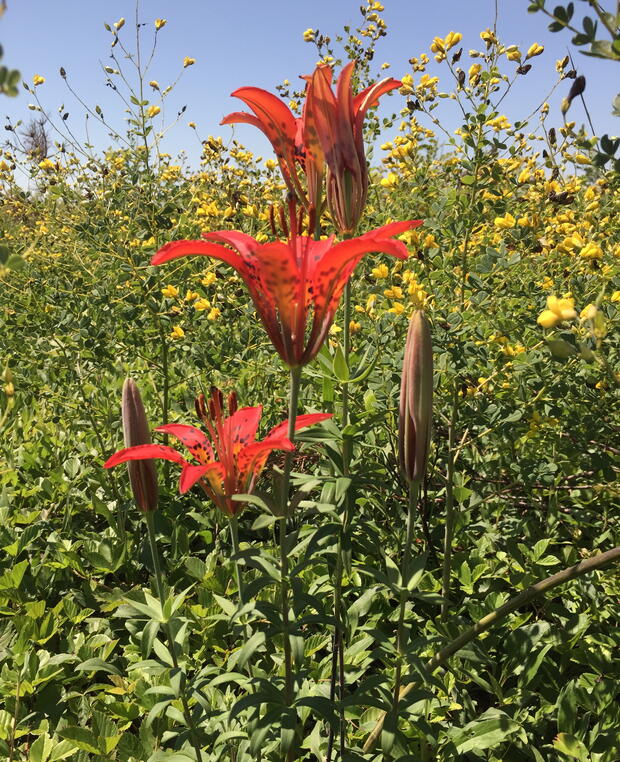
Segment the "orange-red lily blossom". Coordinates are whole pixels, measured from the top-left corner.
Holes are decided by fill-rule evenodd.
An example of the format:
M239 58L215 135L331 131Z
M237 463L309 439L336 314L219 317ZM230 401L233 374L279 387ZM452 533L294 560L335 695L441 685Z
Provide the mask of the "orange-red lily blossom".
M327 64L319 64L309 79L306 95L306 109L312 115L320 146L329 170L327 181L327 200L332 217L341 234L355 231L365 205L368 186L368 171L365 154L363 135L363 122L368 109L378 104L380 96L402 85L399 80L387 78L365 89L354 96L351 84L355 61L351 61L344 67L337 81L335 95L331 88L333 71Z
M312 114L308 112L307 103L304 104L301 118L296 118L287 105L276 96L260 88L252 87L243 87L234 91L232 95L241 99L254 113L234 112L225 117L220 124L247 123L258 127L271 142L279 163L283 178L289 190L299 201L313 218L321 213L324 170L324 157L318 140L315 122ZM302 184L299 173L300 167L306 178L306 189Z
M187 255L210 256L232 265L244 280L267 332L283 361L291 368L303 366L316 356L331 326L344 287L361 258L368 252L382 252L404 260L408 256L405 244L393 238L423 223L420 219L391 223L358 237L334 244L334 236L320 240L296 234L294 230L288 241L261 243L240 231L221 231L204 234L203 240L182 240L165 244L152 258L151 263L157 265Z
M144 444L122 449L110 457L103 466L109 468L125 462L139 460L164 459L180 464L182 468L179 485L180 492L185 493L198 482L205 492L224 513L232 517L241 512L245 504L232 500L234 494L250 494L272 450L294 450L294 444L287 438L288 420L272 429L262 441L255 441L262 410L261 406L237 409L235 394L229 397L229 417L224 417L222 409L223 397L219 390L214 389L207 409L203 396L197 400L197 408L207 428L210 437L194 426L182 424L169 424L158 427L154 430L172 435L185 445L196 462L189 461L179 452L172 447L155 444ZM298 415L295 422L295 431L330 418L330 414L318 414Z

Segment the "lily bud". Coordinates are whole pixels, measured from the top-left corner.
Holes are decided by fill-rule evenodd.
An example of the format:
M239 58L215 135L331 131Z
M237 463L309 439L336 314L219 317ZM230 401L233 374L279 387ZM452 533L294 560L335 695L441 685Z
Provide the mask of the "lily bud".
M132 379L128 378L123 385L122 396L122 422L125 448L151 443L150 430L138 387ZM155 511L158 506L158 489L155 462L151 460L136 460L128 462L128 470L131 486L135 501L139 509L144 512Z
M399 422L399 456L400 466L404 476L410 482L418 482L423 479L426 469L430 444L432 421L433 374L433 360L430 324L422 311L416 310L411 317L406 343L401 383Z

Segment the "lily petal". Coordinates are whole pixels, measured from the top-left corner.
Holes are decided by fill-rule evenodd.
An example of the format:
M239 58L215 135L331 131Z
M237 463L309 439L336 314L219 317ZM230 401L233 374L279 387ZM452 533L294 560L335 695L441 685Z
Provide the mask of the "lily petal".
M170 434L178 439L188 448L193 456L201 463L206 464L214 460L214 455L213 450L209 441L205 434L198 428L184 424L166 424L155 428L156 431Z
M257 432L262 412L262 406L248 407L239 409L231 416L224 421L223 426L223 438L232 443L233 453L236 455L241 449L254 442Z
M322 413L311 413L296 416L295 427L295 431L299 430L323 421L332 418L332 414ZM285 421L271 429L264 441L271 439L273 437L278 438L282 436L286 436L288 432L288 420Z
M188 491L206 474L209 467L208 465L200 465L186 464L182 470L179 482L179 490L181 494L185 494Z
M122 449L112 455L104 464L104 468L111 468L121 463L134 460L157 459L162 459L171 461L180 464L187 464L186 460L178 451L171 447L157 444L145 444Z

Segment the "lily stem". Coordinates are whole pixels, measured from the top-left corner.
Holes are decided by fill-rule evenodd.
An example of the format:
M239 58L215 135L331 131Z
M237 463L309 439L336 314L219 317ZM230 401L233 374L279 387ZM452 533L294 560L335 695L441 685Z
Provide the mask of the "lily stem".
M280 573L280 588L284 662L284 704L287 708L291 706L294 698L294 688L292 654L290 635L289 602L289 567L287 537L287 520L289 512L289 498L293 455L293 451L287 451L285 458L284 473L282 487L282 503L281 507L282 515L279 522L279 535L281 566ZM302 367L290 368L289 416L288 421L288 439L294 443L298 401L299 397ZM291 758L289 752L286 759Z
M333 643L332 668L330 682L330 700L334 702L337 682L339 687L339 700L343 702L345 689L344 668L344 618L342 610L342 588L345 544L349 527L350 507L350 495L348 489L344 501L344 512L338 538L336 562L334 573L334 613L335 627ZM351 287L349 279L345 286L343 300L344 314L343 323L343 352L346 366L348 369L351 347L351 334L350 330L351 314ZM343 476L350 477L351 448L352 442L349 434L343 433L342 466ZM349 422L349 385L344 383L342 393L342 428L344 432ZM345 747L345 724L344 711L341 707L339 714L340 758L344 757ZM331 762L334 738L334 732L330 727L326 761ZM343 235L345 239L353 237L351 233Z
M409 570L411 559L411 548L413 540L413 532L420 485L420 481L411 481L409 485L407 522L406 535L401 568L401 583L399 613L396 640L397 662L396 667L393 706L395 728L398 718L398 713L403 664L406 652L407 636L405 625L405 619L406 605L408 596Z
M231 541L234 555L238 557L240 553L238 527L238 520L237 516L232 516L229 521L231 536ZM237 584L239 603L242 607L245 601L244 596L244 591L242 577L238 558L235 558L235 576Z
M153 511L148 511L144 514L148 535L151 555L155 576L156 588L163 614L166 600L165 596L162 572L156 538ZM183 715L188 729L190 740L196 754L197 762L202 762L203 759L199 744L196 738L196 732L186 695L183 690L180 697L183 709ZM169 650L174 669L178 671L179 667L176 651L176 646L169 622L165 621L163 625L167 637Z
M455 456L455 437L458 408L458 391L455 383L451 414L448 429L448 447L446 479L445 520L443 550L442 573L442 603L441 616L442 622L448 618L449 605L452 547L455 520L454 507L454 478Z

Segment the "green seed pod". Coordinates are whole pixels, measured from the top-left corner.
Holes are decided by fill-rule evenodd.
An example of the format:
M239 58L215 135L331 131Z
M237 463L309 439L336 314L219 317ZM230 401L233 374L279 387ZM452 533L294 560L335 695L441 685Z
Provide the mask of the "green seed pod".
M410 482L418 482L423 479L426 469L430 444L432 420L433 374L433 360L430 324L422 311L418 310L413 313L410 321L405 350L401 383L399 425L399 456L400 466L404 476Z
M122 422L125 447L129 447L151 443L150 430L138 387L132 379L128 378L123 385L122 396ZM144 512L155 511L158 506L158 490L156 469L154 460L137 460L128 462L128 470L131 486L135 501L139 509Z

